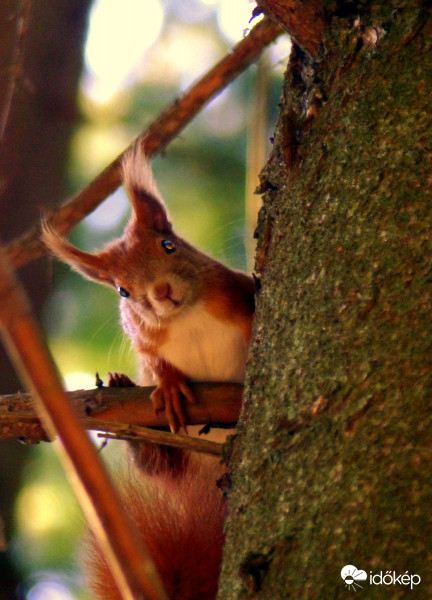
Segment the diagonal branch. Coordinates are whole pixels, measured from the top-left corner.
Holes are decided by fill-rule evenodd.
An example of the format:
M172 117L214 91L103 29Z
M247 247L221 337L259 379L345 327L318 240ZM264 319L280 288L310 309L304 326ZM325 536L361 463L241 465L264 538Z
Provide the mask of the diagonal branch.
M28 301L12 270L4 252L0 248L0 327L6 348L26 383L33 392L38 411L50 436L60 437L63 462L82 507L106 557L123 597L129 600L144 596L150 600L168 600L152 560L147 550L142 544L100 461L94 448L78 420L64 393L54 364L32 315Z
M316 56L322 41L323 36L326 25L326 17L324 7L322 0L257 0L257 7L254 11L254 15L262 12L283 25L286 30L297 44L304 49L308 50L313 56Z
M262 51L282 33L280 26L266 17L260 22L218 63L180 97L164 110L140 137L146 154L150 157L164 149L195 116L204 106L249 66L258 59ZM109 165L91 182L50 216L59 232L65 234L90 213L109 195L117 189L121 183L120 165L123 153ZM46 253L40 238L40 227L36 224L32 229L8 246L8 255L11 262L16 268Z

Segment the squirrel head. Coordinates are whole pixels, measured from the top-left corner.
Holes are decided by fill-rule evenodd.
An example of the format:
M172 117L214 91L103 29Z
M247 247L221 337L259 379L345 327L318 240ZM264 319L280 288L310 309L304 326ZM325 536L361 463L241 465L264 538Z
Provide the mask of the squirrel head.
M162 198L155 184L150 167L139 144L126 154L123 163L123 182L131 201L132 211L130 220L121 238L109 244L99 252L93 253L84 252L71 244L48 222L42 224L42 240L52 253L85 277L113 288L121 297L122 302L128 303L138 316L158 322L171 318L197 301L201 293L200 286L201 274L211 260L174 233Z

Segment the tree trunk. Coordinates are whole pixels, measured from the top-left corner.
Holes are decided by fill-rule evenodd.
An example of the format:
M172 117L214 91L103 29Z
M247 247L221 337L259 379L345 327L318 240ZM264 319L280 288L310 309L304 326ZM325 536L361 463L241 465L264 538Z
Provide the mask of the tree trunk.
M0 238L3 243L28 230L39 218L41 208L53 207L65 193L64 185L65 167L71 135L77 122L76 95L82 64L82 49L90 0L48 0L18 2L14 0L2 0L0 15L0 117L7 117L3 137L0 141ZM14 508L13 501L20 483L19 474L27 453L25 447L14 442L0 441L0 513L8 540L11 533ZM23 269L20 276L26 287L36 312L40 312L49 288L46 261L38 261ZM19 580L9 553L0 553L0 599L15 598L15 589ZM22 387L0 344L0 393L14 392ZM30 5L29 17L20 29L18 22ZM10 103L8 97L13 79L15 83Z
M264 206L260 216L257 267L261 280L243 411L230 459L233 475L225 556L219 598L312 599L345 598L356 588L368 598L432 598L432 532L430 512L431 411L432 187L432 21L429 3L391 1L331 3L321 48L315 58L296 46L286 75L273 151L263 174ZM341 569L348 564L366 572L367 580L342 580Z

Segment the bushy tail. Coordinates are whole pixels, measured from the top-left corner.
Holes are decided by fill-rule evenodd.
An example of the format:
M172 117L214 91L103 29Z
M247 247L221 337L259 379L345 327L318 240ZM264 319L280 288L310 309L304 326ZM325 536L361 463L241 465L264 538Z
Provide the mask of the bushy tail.
M149 477L137 471L133 477L119 482L120 491L133 521L154 561L170 600L212 600L216 597L223 543L223 526L226 514L225 501L216 483L214 463L205 461L198 466L189 464L181 477L173 477L166 471ZM83 560L89 587L99 600L122 600L103 558L93 539L87 539Z

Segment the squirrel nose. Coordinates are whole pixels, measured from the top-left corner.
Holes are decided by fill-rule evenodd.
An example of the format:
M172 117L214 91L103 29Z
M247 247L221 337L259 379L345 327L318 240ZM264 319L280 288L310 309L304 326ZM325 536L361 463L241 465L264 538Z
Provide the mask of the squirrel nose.
M154 295L156 300L161 301L170 300L172 295L172 289L170 284L166 282L154 286Z

